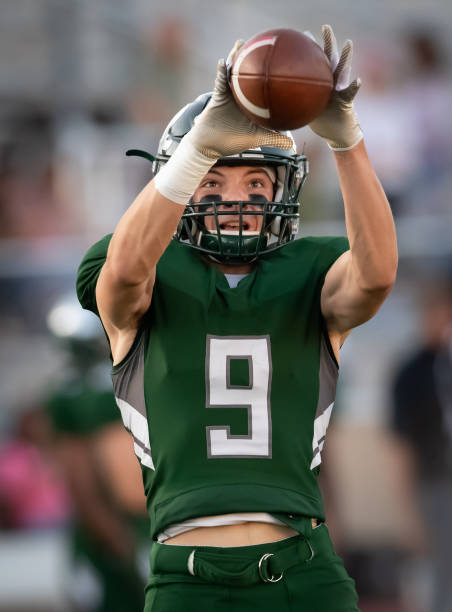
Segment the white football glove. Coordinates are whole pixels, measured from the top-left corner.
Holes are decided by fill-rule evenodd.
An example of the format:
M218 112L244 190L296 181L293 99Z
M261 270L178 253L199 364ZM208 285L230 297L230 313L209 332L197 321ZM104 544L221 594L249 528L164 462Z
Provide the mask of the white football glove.
M218 61L217 73L212 97L205 109L196 119L193 127L187 136L195 148L205 156L216 160L221 157L239 153L245 150L263 146L270 146L283 149L290 149L293 145L291 139L280 133L267 128L261 127L249 120L240 110L233 97L228 80L228 65L230 66L243 45L243 41L238 40L235 44L228 57L227 63L222 59Z
M196 117L193 127L185 136L170 159L155 177L155 184L158 191L172 201L185 205L193 194L202 178L219 158L262 146L269 146L284 149L292 149L293 143L290 138L278 132L259 126L251 121L241 112L234 99L228 81L228 67L242 46L243 41L237 41L229 54L227 62L223 59L219 60L213 94L205 109Z
M331 26L323 24L322 31L324 51L330 63L333 73L333 91L329 102L326 108L309 126L315 133L325 139L332 150L339 151L345 151L352 148L362 140L363 134L353 107L353 101L361 85L361 80L358 78L350 82L350 77L353 48L353 44L351 40L346 41L339 56L336 39Z

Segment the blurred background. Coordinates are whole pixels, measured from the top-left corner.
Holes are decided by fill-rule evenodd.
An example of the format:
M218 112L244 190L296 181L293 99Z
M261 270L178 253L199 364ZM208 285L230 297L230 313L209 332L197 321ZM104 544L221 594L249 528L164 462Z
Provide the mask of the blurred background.
M398 231L400 262L397 284L375 319L353 332L343 348L338 398L325 449L323 479L330 527L337 546L357 584L363 612L452 612L450 587L452 492L452 211L450 200L452 189L452 6L449 0L298 1L236 0L221 3L204 0L128 0L2 0L0 7L0 437L0 611L133 610L109 604L108 586L133 565L137 573L127 575L129 602L147 568L141 550L147 548L144 534L132 526L143 517L143 502L133 461L117 466L114 449L121 445L133 456L128 439L122 437L116 412L97 408L107 399L108 367L105 353L80 360L80 345L92 349L98 332L83 333L92 324L80 321L70 329L60 328L54 308L72 307L76 269L87 247L111 231L151 174L150 164L141 158L125 158L126 149L139 148L154 152L166 123L180 107L213 86L217 58L225 56L237 38L246 39L264 29L287 26L310 31L320 40L320 24L331 23L340 44L349 36L355 43L354 73L364 81L356 105L370 155L391 202ZM293 133L310 160L310 176L302 194L302 235L345 235L342 204L332 156L326 145L304 128ZM95 554L104 550L119 563L105 568ZM111 486L121 480L138 486L125 490ZM80 554L80 536L93 540Z

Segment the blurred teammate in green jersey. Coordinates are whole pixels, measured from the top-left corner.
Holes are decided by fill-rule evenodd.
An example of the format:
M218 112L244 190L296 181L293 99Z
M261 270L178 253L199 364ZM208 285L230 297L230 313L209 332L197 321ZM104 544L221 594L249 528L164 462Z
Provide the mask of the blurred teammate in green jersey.
M55 454L68 486L74 508L74 517L71 532L71 562L64 586L72 610L107 612L128 610L137 612L143 609L145 580L141 574L139 552L147 538L148 526L138 468L129 439L120 422L120 414L112 394L105 349L102 342L102 329L95 317L81 309L74 296L65 296L57 302L48 315L48 328L69 357L65 376L46 398L46 408L52 423ZM120 464L115 458L119 451L121 458Z

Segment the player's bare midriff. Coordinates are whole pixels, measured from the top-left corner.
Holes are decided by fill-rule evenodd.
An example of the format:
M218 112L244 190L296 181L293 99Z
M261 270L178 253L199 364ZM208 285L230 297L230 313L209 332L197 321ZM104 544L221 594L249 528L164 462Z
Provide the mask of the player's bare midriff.
M279 541L289 538L298 534L298 532L287 526L256 522L249 522L241 524L204 527L195 528L165 540L165 544L171 545L233 547L253 545Z

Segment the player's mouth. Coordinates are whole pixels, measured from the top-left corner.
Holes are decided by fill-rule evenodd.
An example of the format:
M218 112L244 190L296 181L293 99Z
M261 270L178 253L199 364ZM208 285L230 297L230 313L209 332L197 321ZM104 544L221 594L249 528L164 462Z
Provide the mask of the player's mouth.
M240 224L238 220L236 221L229 221L220 223L220 228L221 230L230 231L239 231L240 229ZM242 220L242 231L249 231L253 229L248 221Z
M247 218L242 217L242 222L238 219L219 219L219 226L221 231L226 232L235 232L240 233L240 229L243 233L248 232L254 232L258 231L258 223L257 216L250 216Z

